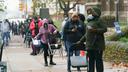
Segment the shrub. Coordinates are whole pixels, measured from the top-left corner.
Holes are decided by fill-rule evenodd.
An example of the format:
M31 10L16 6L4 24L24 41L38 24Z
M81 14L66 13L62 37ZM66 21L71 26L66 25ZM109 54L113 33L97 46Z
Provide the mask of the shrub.
M108 27L114 27L115 17L116 16L112 16L108 15L106 16L102 16L101 18Z
M128 42L128 38L126 37L121 37L119 40L119 41L124 42Z
M122 28L122 34L120 35L116 33L114 33L111 35L106 37L107 40L110 41L119 41L117 40L121 41L120 40L122 41L122 39L120 38L124 37L128 38L128 28L127 27L123 27L125 28ZM123 40L124 40L124 39L123 38Z
M113 34L105 38L109 41L115 41L119 40L121 36L116 33L113 33Z
M127 47L128 43L117 42L109 41L110 42L106 42L106 49L104 55L104 60L107 61L117 63L122 63L120 62L128 63L128 45Z

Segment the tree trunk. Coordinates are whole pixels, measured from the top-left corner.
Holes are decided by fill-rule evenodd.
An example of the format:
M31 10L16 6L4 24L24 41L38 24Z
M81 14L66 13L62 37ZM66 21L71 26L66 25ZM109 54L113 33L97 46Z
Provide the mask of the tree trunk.
M64 18L69 17L69 13L68 15L69 11L70 10L64 10Z
M37 9L33 8L33 13L34 17L36 14L36 10Z

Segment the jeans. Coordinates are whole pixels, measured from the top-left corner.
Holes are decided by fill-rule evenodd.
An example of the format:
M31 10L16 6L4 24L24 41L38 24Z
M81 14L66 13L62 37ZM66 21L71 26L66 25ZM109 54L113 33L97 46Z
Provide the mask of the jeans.
M9 37L8 32L3 32L2 37L3 40L5 45L7 46L8 44Z
M11 39L10 32L6 32L8 33L8 38Z
M71 62L70 57L74 55L72 54L75 54L75 56L79 56L80 55L80 51L73 51L71 46L74 44L71 42L66 41L65 44L66 42L65 46L66 44L68 57L67 61L68 65L67 63L67 70L70 71L71 69ZM78 70L80 70L80 67L77 67Z
M95 72L95 66L96 64L96 68L97 72L104 72L103 59L102 60L103 51L89 50L87 54L89 58L89 62L88 71L86 72Z

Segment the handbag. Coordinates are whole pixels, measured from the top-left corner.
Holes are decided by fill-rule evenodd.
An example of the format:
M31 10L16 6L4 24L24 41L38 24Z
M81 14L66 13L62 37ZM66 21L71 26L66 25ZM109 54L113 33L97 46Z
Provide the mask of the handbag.
M34 46L38 48L39 47L41 47L41 40L33 39L32 38L32 42Z
M74 67L87 67L88 63L87 57L85 56L73 56L70 58L71 62L71 66Z

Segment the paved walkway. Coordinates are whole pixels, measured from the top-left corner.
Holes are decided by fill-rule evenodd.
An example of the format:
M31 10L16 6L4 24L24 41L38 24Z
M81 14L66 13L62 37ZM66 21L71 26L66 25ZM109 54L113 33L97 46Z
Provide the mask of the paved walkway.
M30 55L31 49L32 48L26 48L26 47L23 43L23 39L19 36L14 36L10 42L10 44L8 48L7 46L4 50L3 57L3 61L6 61L8 65L8 72L66 72L66 57L61 58L63 57L61 57L57 54L55 55L54 60L57 64L58 65L54 66L44 67L43 56L42 54L36 56L32 56ZM105 62L105 72L116 72L118 71L115 69L112 69L111 65L110 64ZM73 71L71 72L77 72L76 69L72 69ZM85 69L81 69L84 70L81 72L86 72L86 67ZM128 72L128 71L119 71L117 72L124 72Z

